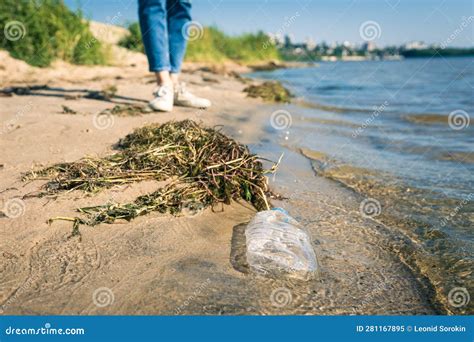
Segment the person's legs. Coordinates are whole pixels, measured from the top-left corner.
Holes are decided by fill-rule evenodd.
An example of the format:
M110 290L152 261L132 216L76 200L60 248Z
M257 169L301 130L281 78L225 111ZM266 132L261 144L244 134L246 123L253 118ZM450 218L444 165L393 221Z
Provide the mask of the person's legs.
M149 104L152 109L163 111L171 111L174 104L192 107L206 108L210 106L210 101L195 96L186 90L183 84L179 84L179 75L186 48L187 38L183 30L186 30L185 26L191 19L190 13L191 5L189 0L139 0L139 18L143 41L149 64L149 69L156 74L158 86L154 93L155 98Z
M158 85L158 87L154 92L155 97L149 104L154 110L165 111L171 111L174 103L174 95L173 84L170 75L170 69L171 71L169 48L167 13L167 0L139 0L139 19L142 38L149 64L149 70L155 73Z
M149 70L156 73L158 85L171 85L171 79L169 73L171 69L170 60L168 31L167 10L167 0L139 0L139 19L143 42L148 60L149 64Z
M184 26L191 21L191 4L190 0L167 0L167 21L169 38L168 42L169 46L170 60L170 71L172 80L174 84L177 84L179 80L179 75L183 59L186 51L187 39L183 31Z
M179 76L187 45L187 26L191 20L191 4L190 0L167 0L167 7L168 13L167 20L169 37L170 59L170 71L171 79L174 85L174 105L198 108L208 108L211 104L209 100L195 96L186 89L185 85L179 83Z
M165 70L166 71L159 71L155 72L155 74L158 86L164 86L164 85L172 87L175 82L171 76L172 76L169 71Z
M176 73L170 73L170 78L173 84L175 85L179 83L179 77L180 73L178 72Z

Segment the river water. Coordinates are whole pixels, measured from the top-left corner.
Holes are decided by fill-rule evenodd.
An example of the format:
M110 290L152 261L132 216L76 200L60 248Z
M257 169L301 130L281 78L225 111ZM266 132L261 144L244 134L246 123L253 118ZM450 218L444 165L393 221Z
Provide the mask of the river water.
M474 291L473 265L474 259L474 58L425 58L396 61L381 61L321 63L312 67L281 69L275 71L254 73L252 77L281 81L296 96L292 104L281 106L268 122L267 132L276 132L278 144L304 155L310 160L315 173L340 183L361 195L361 214L380 221L407 236L416 247L403 251L405 259L420 276L428 280L435 289L446 297L453 288L462 288L472 295Z

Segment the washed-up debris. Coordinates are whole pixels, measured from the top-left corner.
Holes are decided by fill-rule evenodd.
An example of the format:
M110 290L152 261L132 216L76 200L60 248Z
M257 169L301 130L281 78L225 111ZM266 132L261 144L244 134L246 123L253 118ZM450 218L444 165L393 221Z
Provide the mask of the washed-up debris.
M210 77L203 76L202 79L205 82L211 83L215 83L217 84L221 82L218 79Z
M288 67L284 64L279 62L273 61L269 61L271 62L261 64L249 65L250 68L254 71L272 71L278 69L284 68Z
M108 109L106 109L99 114L110 114L118 116L138 116L142 114L153 112L153 111L149 106L145 105L116 105L112 108Z
M241 83L248 84L253 82L253 79L252 79L248 77L244 77L240 74L238 72L232 71L231 71L229 75L234 78L241 82Z
M146 103L146 100L117 95L117 87L114 85L105 86L102 90L78 89L72 89L57 87L51 87L47 85L30 85L28 86L19 86L0 89L0 96L11 96L15 95L22 96L42 96L61 97L67 100L75 100L83 98L118 103L128 103L133 102Z
M69 106L62 105L62 109L63 109L61 113L64 114L73 114L73 115L77 114L77 111L72 109L73 108L67 107Z
M278 102L290 102L292 95L280 82L276 81L267 81L263 83L258 85L251 85L242 90L247 93L247 96L255 98L261 98L267 101Z
M24 180L43 179L47 180L38 196L53 195L74 190L80 190L90 193L95 193L119 184L126 184L145 180L170 181L167 185L154 192L139 197L129 203L123 204L110 203L78 209L80 216L71 218L54 218L73 221L76 230L79 224L94 225L104 222L111 223L118 219L130 220L136 217L154 211L177 214L186 209L213 207L220 203L230 204L232 200L244 199L249 202L258 210L265 210L270 207L266 196L270 195L265 174L275 171L277 164L273 163L270 169L264 169L260 158L250 152L248 148L223 134L217 129L204 127L191 120L169 122L161 125L153 124L137 129L118 142L119 152L102 158L87 157L71 163L61 163L24 174Z

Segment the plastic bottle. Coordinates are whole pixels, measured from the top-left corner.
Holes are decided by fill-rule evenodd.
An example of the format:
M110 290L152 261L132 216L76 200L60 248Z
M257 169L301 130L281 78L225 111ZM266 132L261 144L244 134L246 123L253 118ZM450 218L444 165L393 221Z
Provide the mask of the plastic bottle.
M309 236L296 220L291 217L284 209L278 208L266 211L258 212L252 220L247 226L245 232L246 238L247 260L251 270L256 273L266 276L280 277L285 276L306 280L313 278L318 270L318 263Z

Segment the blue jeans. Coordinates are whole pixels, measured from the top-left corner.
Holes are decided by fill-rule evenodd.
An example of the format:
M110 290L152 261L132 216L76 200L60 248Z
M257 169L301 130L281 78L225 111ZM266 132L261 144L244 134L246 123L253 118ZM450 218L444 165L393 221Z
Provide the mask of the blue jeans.
M139 21L144 45L149 64L149 70L153 72L162 71L169 71L172 73L179 73L185 52L187 40L182 31L184 25L191 20L190 12L191 8L190 0L139 0Z

